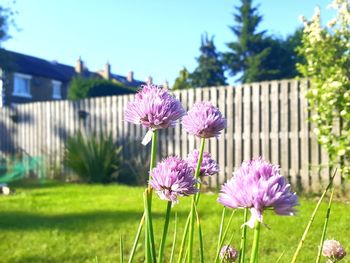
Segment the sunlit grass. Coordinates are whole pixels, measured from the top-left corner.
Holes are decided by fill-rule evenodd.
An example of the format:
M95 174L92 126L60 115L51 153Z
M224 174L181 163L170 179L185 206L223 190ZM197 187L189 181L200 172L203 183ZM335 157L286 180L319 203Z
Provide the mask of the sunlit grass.
M6 197L0 197L0 240L1 262L96 262L96 256L99 262L119 262L119 241L121 232L124 242L124 257L127 257L132 244L143 209L142 196L143 188L114 185L57 184L51 182L46 184L24 185L16 187L16 194ZM287 217L275 216L272 212L266 213L264 221L272 229L262 228L261 239L260 262L274 262L285 251L280 262L289 262L315 205L318 200L302 198L297 217ZM202 222L205 258L207 262L212 262L214 258L221 216L222 206L216 202L217 194L207 193L201 196L199 211ZM348 224L350 217L349 209L350 205L335 201L332 209L328 234L328 238L335 238L345 245L349 235ZM299 257L299 262L311 262L316 256L327 204L322 206ZM167 203L154 198L154 225L156 233L156 243L159 244L163 225L163 216ZM182 198L172 211L178 213L178 239L180 239L190 205L190 198ZM232 229L227 236L227 240L233 235L233 245L239 247L240 227L244 211L240 211L235 214L232 224ZM172 220L169 227L169 236L166 248L166 263L171 250L174 222L172 213ZM141 262L143 250L142 243L138 248L134 262ZM252 231L248 229L248 248L251 243ZM197 239L194 246L198 247Z

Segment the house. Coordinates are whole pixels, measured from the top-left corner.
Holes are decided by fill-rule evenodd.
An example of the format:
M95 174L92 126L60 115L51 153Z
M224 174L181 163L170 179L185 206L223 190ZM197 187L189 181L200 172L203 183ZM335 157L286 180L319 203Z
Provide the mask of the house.
M107 62L103 70L95 72L88 71L80 57L76 62L75 67L59 63L56 61L51 61L3 49L0 49L0 107L13 105L21 103L40 101L59 100L66 99L69 87L69 84L73 77L77 76L88 77L95 77L102 78L121 83L126 87L136 88L145 83L134 79L132 70L125 76L118 75L111 72L111 65Z

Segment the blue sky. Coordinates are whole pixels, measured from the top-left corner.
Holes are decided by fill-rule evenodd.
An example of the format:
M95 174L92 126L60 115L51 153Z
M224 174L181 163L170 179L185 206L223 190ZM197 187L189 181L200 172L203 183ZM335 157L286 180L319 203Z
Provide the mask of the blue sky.
M191 72L196 66L195 58L199 56L200 36L206 32L210 35L215 35L215 43L219 51L227 51L225 43L235 40L229 28L233 23L234 6L240 5L240 0L84 0L17 0L13 7L18 13L15 18L19 30L10 30L12 38L2 44L7 49L70 65L74 65L80 55L90 70L94 71L102 68L107 60L111 63L113 72L122 75L126 75L128 71L133 70L135 78L145 80L150 74L156 83L162 84L166 79L172 84L177 76L180 69L185 65ZM326 21L331 17L331 12L326 8L331 0L257 0L253 3L260 5L259 12L263 15L264 19L260 27L275 35L285 36L293 32L300 24L298 18L301 14L311 18L315 6L319 5ZM0 0L0 4L9 5L9 0Z

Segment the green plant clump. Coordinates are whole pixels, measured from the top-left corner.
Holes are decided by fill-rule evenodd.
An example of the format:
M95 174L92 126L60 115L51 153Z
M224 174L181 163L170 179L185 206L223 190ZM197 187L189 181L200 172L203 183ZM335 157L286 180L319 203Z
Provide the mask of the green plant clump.
M105 136L102 132L98 135L86 135L79 132L74 135L75 136L69 138L66 143L64 161L66 166L79 176L83 181L98 183L108 183L114 180L114 176L120 165L121 159L121 147L119 147L114 143L111 135Z

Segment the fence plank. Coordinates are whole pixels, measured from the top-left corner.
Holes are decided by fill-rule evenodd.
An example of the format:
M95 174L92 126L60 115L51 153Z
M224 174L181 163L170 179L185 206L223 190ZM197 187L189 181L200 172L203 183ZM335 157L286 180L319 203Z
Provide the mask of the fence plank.
M187 133L183 127L182 125L181 130L181 154L183 157L187 156L188 152L188 148ZM180 100L184 107L187 112L188 110L188 92L189 91L185 90L181 92Z
M218 155L220 171L219 172L219 182L216 184L220 185L223 181L224 182L227 177L226 154L226 140L225 136L227 131L228 130L224 129L218 139ZM226 91L224 87L219 87L218 90L218 94L219 100L218 98L219 103L218 107L223 116L226 116Z
M300 104L300 100L298 82L292 80L290 83L290 121L289 136L290 146L288 154L289 158L290 166L289 174L291 179L291 184L300 189L301 185L300 168L301 168L300 151L301 153L300 120L300 111L301 113Z
M196 101L197 103L196 93L197 91L199 95L201 93L201 89L192 89L188 90L188 110L190 110L193 106ZM188 137L187 135L188 145L188 151L187 149L186 155L191 151L196 148L196 141L195 136L191 135L189 135Z
M270 99L271 111L270 116L271 120L270 125L270 157L270 161L275 164L279 164L279 152L280 148L279 135L280 110L279 93L279 83L277 82L272 82L271 85Z
M246 85L243 89L243 116L242 120L243 132L243 158L245 161L250 160L252 156L251 149L251 144L252 122L252 117L251 104L252 86L250 85Z
M243 99L242 93L243 87L238 85L235 89L235 129L234 133L235 147L235 153L234 164L235 168L239 167L243 160L243 143L242 136L243 128L242 124L243 120L243 111L242 106L243 108L243 103L242 99Z
M280 144L280 152L279 154L280 158L279 162L281 169L282 174L290 179L289 175L290 167L289 156L290 148L289 132L290 130L290 112L289 95L289 91L290 87L288 81L280 81L280 90L279 94L280 104L280 130L279 134Z
M301 129L300 133L301 141L300 140L301 146L300 158L301 162L301 184L304 191L308 192L310 189L311 180L310 182L310 149L309 140L310 124L308 121L309 116L308 105L307 101L305 99L305 91L308 84L304 81L299 83L298 87L300 91L299 93L300 105L300 117Z
M174 131L174 154L178 156L180 156L184 158L186 156L181 156L181 134L180 123L179 123L175 126ZM174 96L178 99L180 99L180 93L179 91L175 91L174 94Z
M270 122L271 122L270 118L271 114L270 109L270 83L266 82L262 82L261 85L261 115L262 121L261 119L262 129L261 135L262 147L262 155L263 159L267 160L271 160L270 149Z
M261 151L260 134L261 130L260 123L261 125L260 116L260 85L259 83L255 83L253 84L252 85L252 102L251 100L252 106L252 125L251 129L252 149L251 158L256 158L261 155Z
M227 161L226 159L227 170L227 174L224 179L224 181L231 178L232 176L234 164L234 124L235 126L234 119L234 88L232 87L228 87L227 90L227 111L226 115L227 121L227 131L226 140L227 146L226 153ZM223 181L218 182L218 184L224 183L223 182Z

